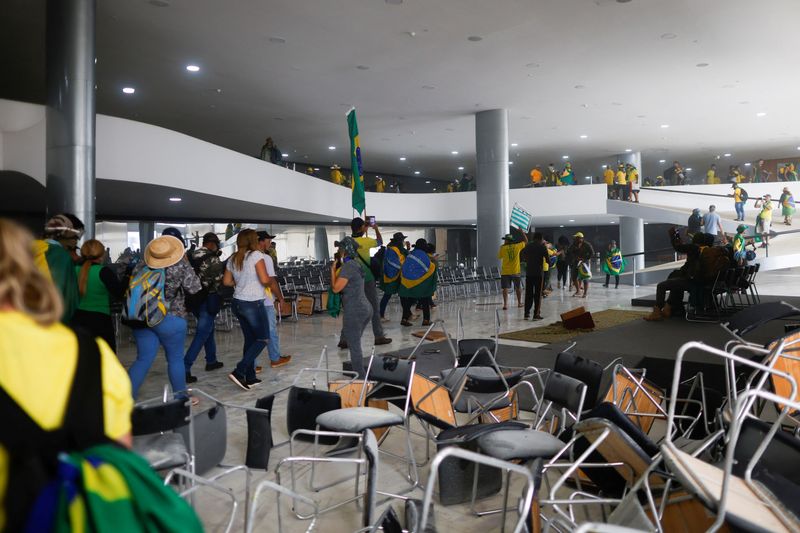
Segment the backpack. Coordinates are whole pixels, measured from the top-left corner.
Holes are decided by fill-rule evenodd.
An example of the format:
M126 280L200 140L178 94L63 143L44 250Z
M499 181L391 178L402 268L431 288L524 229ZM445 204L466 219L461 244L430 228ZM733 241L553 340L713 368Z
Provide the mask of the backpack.
M740 187L739 186L740 192L740 197L742 202L746 202L749 198L747 191Z
M383 280L383 274L384 258L386 250L386 246L381 246L377 252L372 257L370 261L370 269L374 276L376 280Z
M731 266L731 259L725 247L717 246L709 246L702 249L700 256L700 276L703 282L713 282L719 273Z
M122 315L123 322L133 328L153 327L159 324L166 316L170 307L165 297L166 269L154 269L144 266L139 272L134 274L130 280Z
M0 427L0 442L8 454L8 475L4 505L6 517L5 531L91 531L100 533L119 530L121 524L129 531L202 531L202 526L192 508L159 478L143 458L111 441L105 436L104 425L101 356L96 340L89 334L76 334L78 339L78 358L61 428L45 431L0 387L0 415L5 422Z

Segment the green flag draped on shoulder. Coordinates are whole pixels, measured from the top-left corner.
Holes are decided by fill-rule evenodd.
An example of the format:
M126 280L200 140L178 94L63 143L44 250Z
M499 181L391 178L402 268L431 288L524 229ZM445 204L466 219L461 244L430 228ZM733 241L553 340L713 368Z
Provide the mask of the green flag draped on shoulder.
M358 127L356 118L355 107L347 113L347 119L350 141L351 168L353 177L352 182L352 206L354 210L361 214L365 211L365 192Z

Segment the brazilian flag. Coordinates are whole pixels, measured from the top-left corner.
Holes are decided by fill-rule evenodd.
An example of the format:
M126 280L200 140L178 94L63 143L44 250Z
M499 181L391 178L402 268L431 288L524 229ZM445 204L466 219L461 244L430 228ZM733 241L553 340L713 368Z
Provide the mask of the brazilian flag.
M352 175L352 206L354 210L361 214L365 211L365 190L359 136L355 107L348 112L347 117L348 128L350 140L350 148Z

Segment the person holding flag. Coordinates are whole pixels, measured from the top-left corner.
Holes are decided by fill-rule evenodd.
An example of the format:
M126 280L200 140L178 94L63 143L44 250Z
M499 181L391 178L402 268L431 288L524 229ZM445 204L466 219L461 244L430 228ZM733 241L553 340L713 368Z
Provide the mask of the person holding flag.
M401 269L408 252L403 245L404 240L408 237L401 232L397 232L392 237L385 249L383 256L383 273L380 283L383 292L383 296L380 302L380 315L381 321L385 321L385 312L392 295L397 294L400 284Z
M625 262L620 250L617 246L616 241L612 240L609 244L605 254L604 260L601 268L606 275L606 279L603 287L609 287L610 276L614 276L615 280L615 289L618 289L619 281L619 275L624 272Z
M523 231L516 227L512 226L512 230L518 232L521 236L521 240L517 241L514 235L510 233L503 237L504 244L500 246L497 256L501 261L501 284L503 300L503 310L507 310L508 306L508 291L513 286L517 299L518 307L523 307L520 276L521 268L520 253L525 247L528 241L527 236Z
M356 116L355 108L353 108L346 114L350 141L351 168L352 170L352 208L359 214L365 213L365 191L361 152L359 134Z
M423 313L423 326L431 325L430 314L430 299L436 291L437 285L436 261L428 254L428 242L421 238L416 241L413 249L406 257L402 265L398 290L403 310L401 326L412 326L411 320L412 314L411 307L415 301L421 302Z

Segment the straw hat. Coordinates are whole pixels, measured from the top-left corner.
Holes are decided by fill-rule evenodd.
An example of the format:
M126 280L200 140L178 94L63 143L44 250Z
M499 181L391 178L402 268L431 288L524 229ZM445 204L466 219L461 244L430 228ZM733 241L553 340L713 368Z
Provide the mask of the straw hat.
M159 268L166 268L177 264L182 258L185 252L183 243L178 239L172 236L165 235L155 239L148 244L145 250L144 255L145 262L148 267L156 269Z

